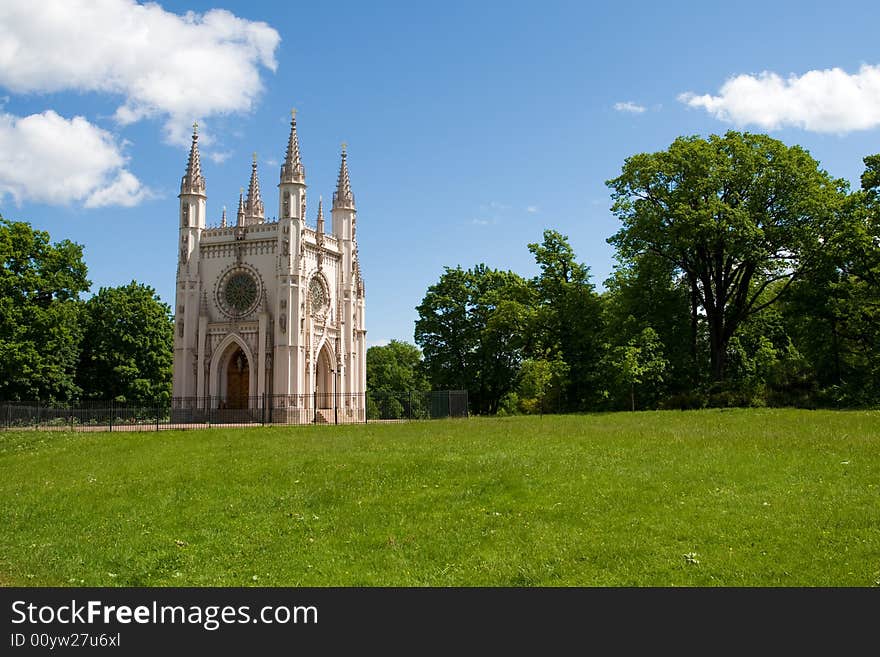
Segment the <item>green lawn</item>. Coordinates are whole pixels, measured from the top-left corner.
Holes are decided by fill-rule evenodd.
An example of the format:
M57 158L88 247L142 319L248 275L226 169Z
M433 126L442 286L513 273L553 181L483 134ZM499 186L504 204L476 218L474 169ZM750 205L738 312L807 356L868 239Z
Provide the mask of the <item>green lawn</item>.
M709 410L433 421L414 423L143 433L73 433L21 431L0 434L0 584L103 586L387 586L877 586L880 582L880 413L784 410Z

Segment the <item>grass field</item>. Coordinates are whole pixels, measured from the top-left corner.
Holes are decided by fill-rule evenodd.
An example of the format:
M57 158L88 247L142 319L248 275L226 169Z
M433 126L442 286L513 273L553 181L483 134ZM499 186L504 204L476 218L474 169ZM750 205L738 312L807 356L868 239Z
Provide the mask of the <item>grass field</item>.
M788 410L709 410L435 421L401 424L204 430L187 432L70 434L27 431L0 433L0 584L32 586L359 586L880 586L880 412L835 412Z

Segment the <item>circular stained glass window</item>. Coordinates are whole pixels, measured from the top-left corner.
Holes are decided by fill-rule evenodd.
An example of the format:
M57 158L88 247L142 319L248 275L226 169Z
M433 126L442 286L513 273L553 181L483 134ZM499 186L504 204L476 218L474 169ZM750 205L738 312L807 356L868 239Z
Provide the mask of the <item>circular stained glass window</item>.
M223 291L223 299L226 306L236 314L242 315L252 308L256 301L258 292L257 283L251 275L245 272L234 272L226 281Z
M309 287L310 302L312 312L317 312L323 309L326 304L326 295L324 287L320 280L316 277L311 280Z

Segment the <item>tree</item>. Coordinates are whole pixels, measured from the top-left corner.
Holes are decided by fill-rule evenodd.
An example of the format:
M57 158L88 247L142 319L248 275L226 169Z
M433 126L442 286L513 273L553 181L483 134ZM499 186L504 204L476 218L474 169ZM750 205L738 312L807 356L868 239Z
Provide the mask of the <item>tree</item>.
M599 399L598 365L601 357L602 304L590 280L589 267L575 261L575 254L566 236L552 230L544 230L542 243L530 243L528 247L540 268L540 273L531 281L537 295L537 309L533 329L535 334L533 350L539 359L551 360L558 354L568 367L567 405L571 409L587 409Z
M82 246L66 240L52 244L48 233L33 229L27 222L13 222L0 217L0 399L17 400L67 400L77 395L78 389L74 379L81 334L79 323L80 304L79 295L88 290L87 269L82 259Z
M161 302L152 287L132 281L128 285L116 287L102 287L99 292L86 302L83 315L84 337L77 375L77 380L86 397L98 399L114 399L131 403L152 404L159 400L167 401L171 395L173 352L173 323L168 305Z
M850 405L876 404L880 397L880 359L876 356L880 350L880 154L864 158L866 168L861 178L862 188L848 197L843 214L845 224L825 241L816 265L793 288L793 293L784 308L786 325L799 351L806 355L813 367L819 386L827 391L834 402Z
M696 317L691 314L689 290L686 283L670 263L651 254L647 254L632 260L619 260L611 277L605 281L603 300L605 342L610 345L624 345L636 338L647 328L655 330L669 364L665 377L666 389L673 394L687 393L701 383L706 368L700 361L704 339Z
M684 276L692 294L694 317L703 317L708 329L711 377L716 381L724 380L726 347L744 320L775 302L809 267L823 239L835 231L834 225L847 186L843 181L833 180L803 148L788 146L767 136L730 131L723 136L677 138L667 150L630 156L625 162L620 176L605 183L613 190L613 210L624 225L609 241L627 259L650 253L669 262ZM764 294L773 285L774 295Z
M367 390L371 392L390 392L425 391L430 389L429 383L421 370L421 353L417 346L404 341L392 340L386 345L374 346L367 349L366 363Z
M513 389L528 339L533 293L527 282L515 273L491 269L481 264L469 270L446 267L439 281L430 287L417 310L419 316L415 326L415 341L421 347L424 357L424 371L433 387L469 390L469 403L476 413L495 413L502 397Z
M561 397L568 382L569 366L558 356L550 360L540 359L527 359L522 363L517 390L519 410L530 413L560 410Z
M636 391L644 385L652 388L656 399L669 363L663 355L663 346L654 330L648 326L624 345L608 349L609 370L617 374L613 376L626 388L629 396L631 410L636 411Z

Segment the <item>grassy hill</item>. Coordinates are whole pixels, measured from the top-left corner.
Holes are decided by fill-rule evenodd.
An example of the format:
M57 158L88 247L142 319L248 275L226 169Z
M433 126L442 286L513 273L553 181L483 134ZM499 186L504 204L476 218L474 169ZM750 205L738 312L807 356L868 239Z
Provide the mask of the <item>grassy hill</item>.
M264 586L438 585L443 586L875 586L880 584L880 413L783 410L710 410L433 421L421 423L207 430L186 432L69 434L26 431L0 433L0 583L7 585Z

